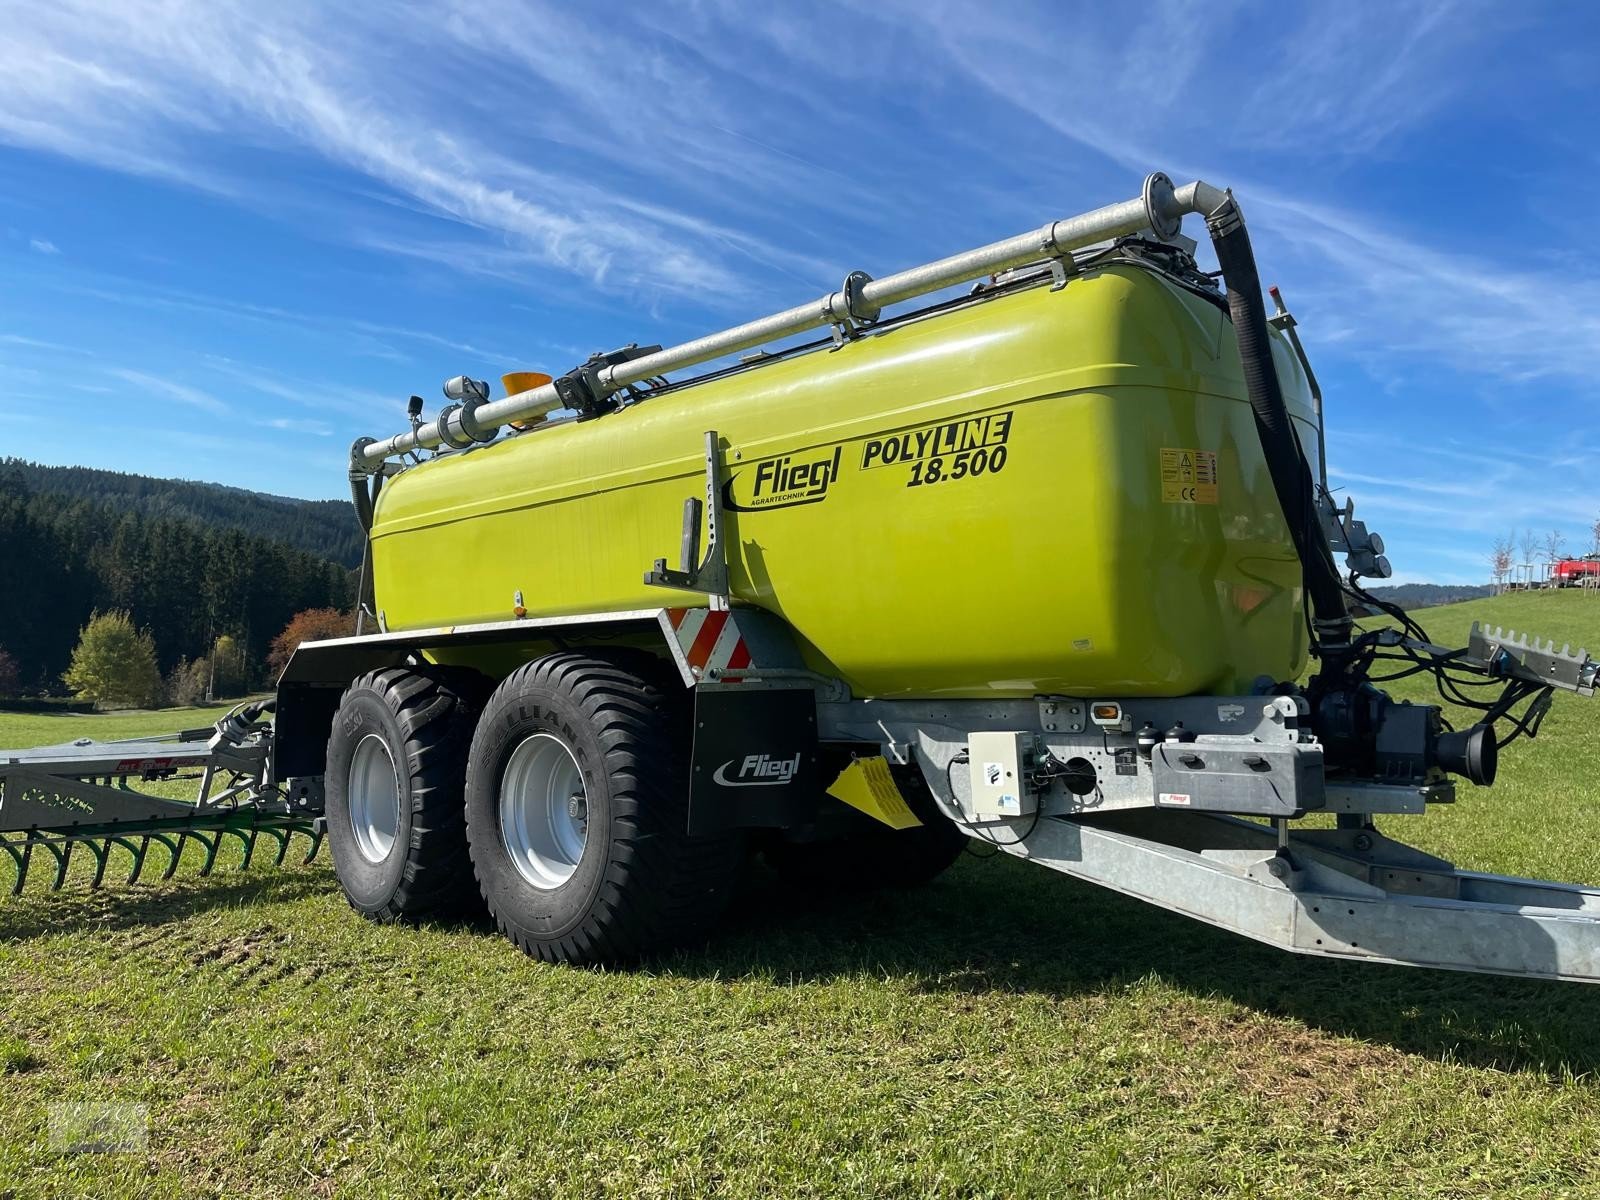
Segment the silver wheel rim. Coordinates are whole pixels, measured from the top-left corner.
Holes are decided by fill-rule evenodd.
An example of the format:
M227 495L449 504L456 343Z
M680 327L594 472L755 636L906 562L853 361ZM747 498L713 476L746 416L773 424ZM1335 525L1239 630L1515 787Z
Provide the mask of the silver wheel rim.
M379 864L387 859L394 845L400 824L400 792L397 772L387 744L381 735L373 733L365 735L357 746L351 761L347 789L349 818L357 848L362 857L370 863Z
M554 890L571 878L582 855L587 835L587 794L577 762L564 742L549 733L532 734L516 747L506 765L500 792L499 812L502 835L508 855L523 879L538 890Z

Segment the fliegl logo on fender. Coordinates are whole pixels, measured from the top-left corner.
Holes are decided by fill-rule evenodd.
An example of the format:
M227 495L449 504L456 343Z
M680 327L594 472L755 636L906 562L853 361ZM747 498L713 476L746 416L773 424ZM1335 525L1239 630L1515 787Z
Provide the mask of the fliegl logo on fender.
M863 445L861 466L863 470L898 466L907 472L907 487L918 487L996 473L1004 469L1009 455L1008 443L1014 412L1007 410L870 438Z
M835 446L824 451L809 454L781 455L752 463L729 479L723 490L723 506L736 511L748 512L818 503L826 499L830 488L838 481L843 448Z
M716 783L728 787L777 786L790 783L799 771L802 756L798 753L790 758L778 758L765 754L748 755L741 760L732 758L717 768L713 776ZM737 762L737 770L729 774Z

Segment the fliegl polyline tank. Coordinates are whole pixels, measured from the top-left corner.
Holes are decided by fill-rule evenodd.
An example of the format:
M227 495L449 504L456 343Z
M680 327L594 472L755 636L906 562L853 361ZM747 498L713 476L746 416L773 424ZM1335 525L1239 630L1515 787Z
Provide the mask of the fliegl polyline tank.
M1166 696L1247 688L1256 677L1295 678L1307 652L1300 565L1272 490L1224 307L1131 253L1087 263L1061 288L1039 271L863 333L666 388L603 418L530 430L408 470L382 488L371 533L375 590L389 630L507 618L515 608L547 616L706 601L646 586L640 569L676 542L681 502L704 475L703 431L715 429L730 599L780 616L803 643L809 663L868 696L979 697L1071 692ZM1304 373L1287 345L1278 344L1277 361L1302 443L1314 447L1319 436Z

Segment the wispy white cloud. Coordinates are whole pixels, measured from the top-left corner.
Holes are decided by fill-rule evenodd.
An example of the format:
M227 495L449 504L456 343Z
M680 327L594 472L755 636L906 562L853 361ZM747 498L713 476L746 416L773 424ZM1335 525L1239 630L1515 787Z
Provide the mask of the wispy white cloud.
M1293 197L1276 188L1258 185L1247 190L1247 212L1267 229L1293 262L1311 265L1323 282L1322 294L1337 300L1310 298L1312 310L1347 308L1355 295L1366 318L1356 335L1369 346L1419 359L1442 355L1509 382L1524 383L1555 377L1592 384L1593 364L1600 355L1600 283L1562 267L1538 270L1528 259L1512 264L1428 245L1384 227L1382 223L1327 204ZM1559 313L1560 336L1551 330Z
M1330 479L1334 485L1347 484L1370 485L1423 493L1443 497L1481 497L1483 493L1482 481L1467 482L1429 481L1413 478L1375 475L1348 471L1330 463L1328 469Z
M252 419L251 423L257 427L272 429L277 431L321 437L331 437L334 431L327 423L319 420L311 420L284 418L268 418L266 419Z
M554 7L525 11L489 6L393 10L329 10L292 0L269 8L243 3L173 0L157 9L98 0L64 0L32 11L0 45L0 139L102 165L232 192L247 203L250 189L207 148L229 138L271 145L364 177L436 218L506 242L543 268L578 274L594 285L673 292L742 289L736 260L765 262L793 272L784 252L741 229L725 228L630 190L600 184L595 173L539 171L504 154L469 123L475 81L496 61L509 66L507 33L536 18L539 54L518 64L531 111L558 115L563 104L584 109L589 120L569 129L570 140L587 151L605 150L592 136L594 121L617 132L631 109L633 129L659 133L692 104L683 71L659 53L653 60L658 86L650 106L633 105L615 81L622 58L613 54L603 70L589 43L610 35L584 27ZM444 79L379 74L380 47L449 59L461 72ZM334 214L330 233L359 229L353 214ZM480 41L492 31L496 60L484 60ZM534 63L544 63L545 76L531 78Z
M1483 80L1473 67L1495 53L1497 32L1517 18L1478 2L1345 5L1337 9L1271 10L1273 36L1245 46L1239 27L1264 15L1243 6L1159 2L1132 26L1108 10L1075 22L1067 59L1054 40L1037 36L1051 10L1029 6L978 9L948 0L928 4L906 2L905 21L965 74L1035 120L1134 173L1156 166L1235 188L1275 270L1320 282L1297 303L1320 318L1315 340L1356 354L1447 355L1453 362L1518 383L1556 376L1590 385L1600 349L1600 285L1560 264L1541 269L1526 255L1514 264L1484 258L1443 241L1424 240L1356 209L1350 189L1295 189L1257 177L1264 154L1293 150L1294 176L1303 175L1306 157L1368 153L1426 122L1440 107ZM1240 76L1256 81L1247 101L1232 103L1223 87ZM1548 337L1552 297L1561 296L1561 338ZM1084 69L1082 64L1115 61L1117 71Z
M330 380L311 380L256 363L246 363L215 355L205 355L207 372L227 379L230 393L246 392L287 402L297 409L296 415L272 418L268 423L274 428L314 427L322 432L331 432L322 421L308 416L309 411L336 412L368 421L385 418L393 419L402 411L399 401L403 398L336 383ZM252 402L245 398L242 403L247 405Z
M224 320L267 326L289 326L338 341L346 353L394 358L406 362L408 357L393 350L390 342L410 343L450 350L486 363L519 362L525 353L456 338L439 332L384 322L256 303L186 288L156 285L108 272L80 270L68 275L37 276L29 281L31 286L120 306L187 312L214 321Z
M51 240L35 237L29 240L29 245L32 250L38 253L48 255L56 255L60 253L59 249Z
M229 412L228 406L211 394L189 385L170 379L128 368L113 368L106 373L147 393L153 393L181 404L216 415L222 415Z
M64 344L59 342L25 336L20 334L0 333L0 344L28 349L88 356L94 356L94 351L84 347Z
M1299 21L1284 22L1284 39L1272 47L1273 64L1255 82L1253 93L1238 107L1255 145L1317 156L1369 157L1402 132L1419 125L1447 104L1466 83L1471 66L1487 59L1495 47L1494 32L1509 21L1503 9L1481 0L1429 0L1425 3L1348 3L1301 12Z

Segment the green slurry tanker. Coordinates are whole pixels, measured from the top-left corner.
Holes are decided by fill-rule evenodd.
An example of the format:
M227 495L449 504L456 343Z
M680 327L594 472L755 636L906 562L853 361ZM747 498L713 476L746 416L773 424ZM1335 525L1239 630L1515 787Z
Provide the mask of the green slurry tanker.
M1462 648L1434 646L1414 622L1358 629L1351 606L1376 604L1359 580L1388 576L1382 541L1326 488L1321 397L1291 314L1263 295L1243 216L1230 192L1151 174L1137 197L882 278L855 271L821 299L686 343L600 353L561 376L507 375L505 397L463 375L444 385L449 404L427 422L414 397L407 432L353 444L350 483L369 540L358 634L300 646L279 680L275 702L169 739L0 752L0 838L21 883L32 863L65 880L74 853L92 856L97 884L117 846L141 869L237 843L278 857L326 841L349 903L379 921L482 907L530 955L574 963L625 961L706 933L750 854L813 886L914 885L946 868L968 839L1297 953L1575 980L1600 980L1600 890L1465 872L1379 833L1377 821L1452 800L1461 780L1491 785L1500 746L1536 729L1556 689L1593 696L1598 665L1585 653L1475 627ZM1395 702L1371 681L1397 664L1479 697L1476 724L1455 730L1437 706ZM202 779L193 803L154 797L141 784L193 771ZM1221 272L1200 271L1185 216L1202 220Z

